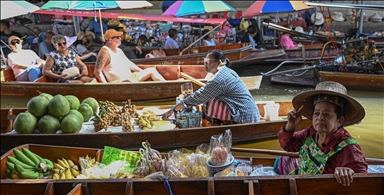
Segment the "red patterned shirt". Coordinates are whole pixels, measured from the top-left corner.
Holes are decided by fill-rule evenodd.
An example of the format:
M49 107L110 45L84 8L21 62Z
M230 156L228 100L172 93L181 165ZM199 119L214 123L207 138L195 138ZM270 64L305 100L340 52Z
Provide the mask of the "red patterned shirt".
M367 173L367 165L365 157L359 145L355 144L347 146L343 149L332 156L327 160L325 167L324 174L333 174L336 167L347 167L352 169L356 173ZM317 132L312 126L305 129L299 131L285 132L284 129L286 127L282 127L278 133L278 138L281 146L285 151L292 152L298 152L300 148L309 135L316 141L316 136ZM339 143L348 138L353 138L343 127L341 127L330 137L321 145L320 149L325 153L332 151Z

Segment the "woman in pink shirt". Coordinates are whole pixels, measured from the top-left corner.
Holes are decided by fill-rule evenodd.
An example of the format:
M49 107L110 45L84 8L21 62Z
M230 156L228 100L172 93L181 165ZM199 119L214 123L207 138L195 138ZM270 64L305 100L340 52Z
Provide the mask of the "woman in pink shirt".
M280 46L284 49L296 49L302 47L302 45L300 44L296 45L292 40L289 33L283 33L280 38ZM291 29L291 26L289 25L284 25L284 27Z

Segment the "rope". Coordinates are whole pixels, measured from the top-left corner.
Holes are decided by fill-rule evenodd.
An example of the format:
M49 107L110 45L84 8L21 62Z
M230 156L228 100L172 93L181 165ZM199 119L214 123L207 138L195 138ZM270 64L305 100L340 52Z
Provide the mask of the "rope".
M164 184L165 188L169 195L173 195L173 193L170 186L168 179L170 177L163 177Z

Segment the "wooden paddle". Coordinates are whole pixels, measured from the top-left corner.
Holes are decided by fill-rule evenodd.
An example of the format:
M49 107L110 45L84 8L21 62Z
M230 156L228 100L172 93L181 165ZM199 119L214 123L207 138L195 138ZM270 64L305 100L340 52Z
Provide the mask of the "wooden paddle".
M296 152L289 152L277 150L259 149L241 148L231 148L231 151L242 152L256 153L263 154L277 155L282 156L299 157L298 153ZM376 164L380 165L384 164L384 159L376 158L366 158L366 162L369 164Z
M196 79L189 75L182 72L180 72L180 76L188 80L189 80L198 85L201 87L204 87L205 85L206 84Z

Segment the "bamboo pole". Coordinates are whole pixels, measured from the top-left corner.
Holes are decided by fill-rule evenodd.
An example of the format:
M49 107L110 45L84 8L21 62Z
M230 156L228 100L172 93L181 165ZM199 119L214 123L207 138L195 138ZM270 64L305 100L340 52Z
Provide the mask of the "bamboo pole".
M297 157L299 156L297 152L289 152L276 150L260 149L241 148L231 148L231 151L242 152L257 153L264 154L277 155L284 156Z
M204 35L202 36L194 42L187 47L181 51L179 55L182 55L184 51L188 50L188 49L198 42L207 35L222 25L219 25L217 26Z
M99 17L100 23L101 32L102 36L101 35L102 42L105 42L104 38L103 27L101 13L101 9L98 9L99 13Z
M182 77L193 82L194 83L202 87L206 86L204 85L206 84L196 79L189 75L182 72L180 72L181 77Z

